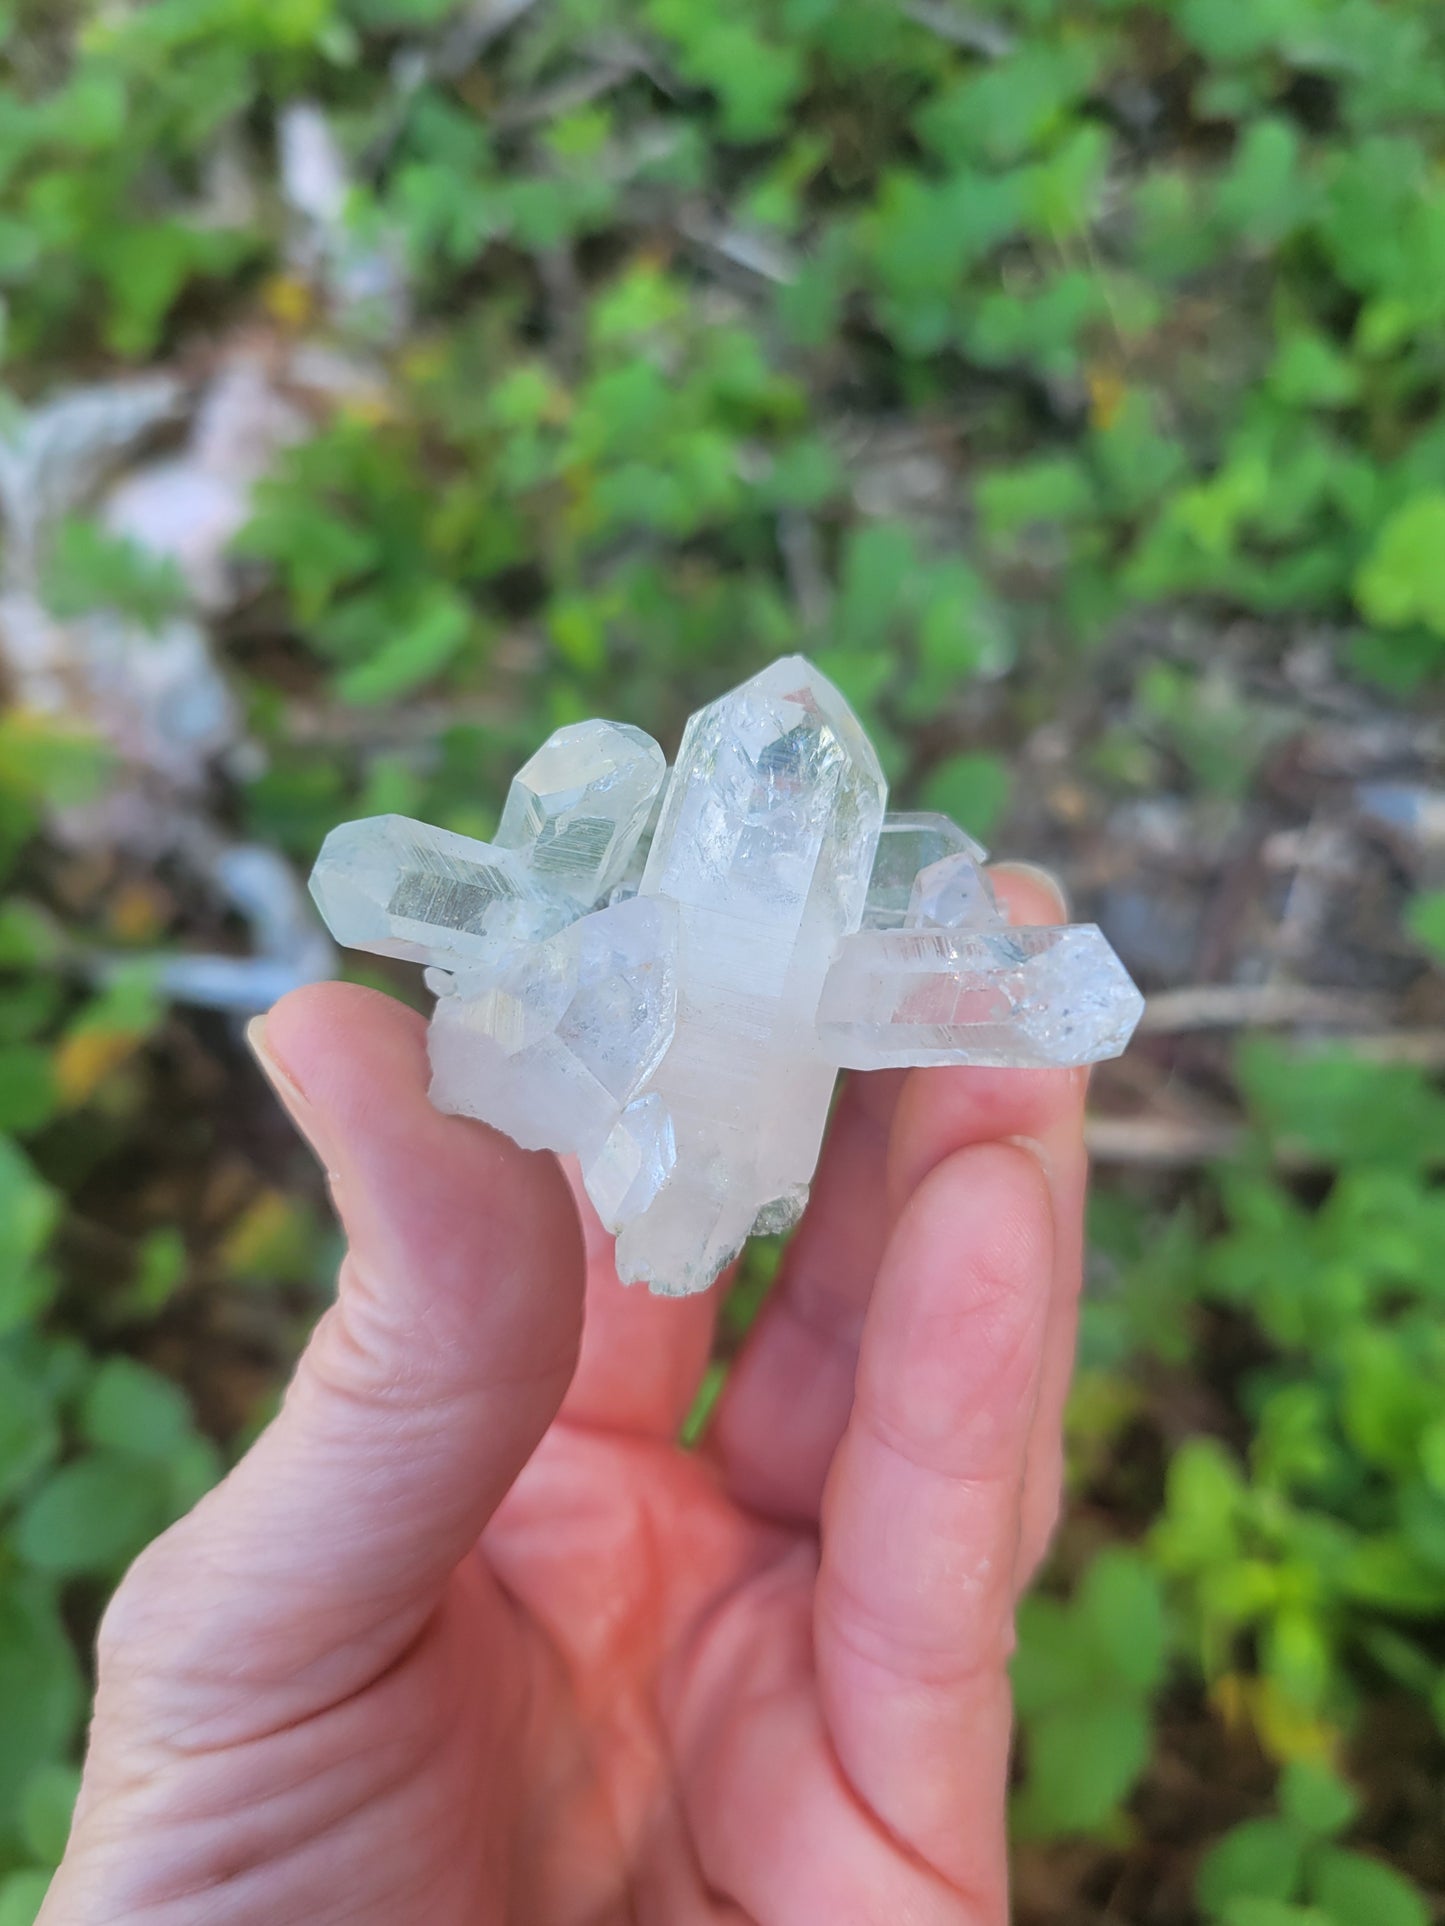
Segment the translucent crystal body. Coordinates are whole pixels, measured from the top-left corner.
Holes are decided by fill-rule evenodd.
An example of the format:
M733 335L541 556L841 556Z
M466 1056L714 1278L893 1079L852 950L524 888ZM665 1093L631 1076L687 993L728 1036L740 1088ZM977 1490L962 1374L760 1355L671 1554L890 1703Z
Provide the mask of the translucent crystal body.
M311 886L341 942L431 964L433 1101L503 1129L526 1147L576 1154L593 1204L617 1240L618 1274L669 1295L704 1289L752 1234L790 1229L804 1210L838 1069L930 1064L1074 1065L1122 1050L1143 1004L1096 928L1011 929L1001 917L975 842L942 815L885 815L886 787L872 748L839 692L803 658L784 659L691 718L670 779L659 746L629 726L595 721L560 730L516 777L494 847L392 816L344 826L327 839Z
M697 714L688 725L641 884L640 900L672 900L679 911L679 1005L676 1037L653 1083L673 1119L677 1164L644 1217L621 1227L618 1274L667 1292L702 1288L740 1249L759 1214L809 1181L818 1158L835 1072L819 1053L812 1023L824 980L841 937L857 927L884 812L886 786L871 745L838 692L808 664L790 657Z
M902 927L909 908L915 881L924 870L952 856L962 855L979 864L986 860L986 851L945 815L929 812L892 813L884 819L869 883L862 924L870 928Z
M505 1131L526 1148L569 1152L588 1160L601 1152L619 1117L658 1067L673 1040L677 1010L677 914L672 904L635 899L581 918L542 943L521 947L502 965L460 973L438 1001L431 1032L432 1098L443 1110L475 1116Z
M544 935L568 921L572 907L537 884L520 855L397 815L344 824L328 836L312 878L312 893L332 933L344 945L410 960L449 965L492 955L500 944Z
M818 1013L818 1037L833 1062L845 1068L866 1069L957 1063L1011 1067L1066 1067L1087 1064L1121 1053L1142 1014L1142 999L1097 927L1015 929L1001 924L995 928L862 931L845 942L825 984Z
M951 929L982 923L998 923L1001 919L993 889L978 859L968 852L942 859L921 870L913 882L904 919L904 927Z
M518 850L534 875L591 908L619 882L638 843L668 769L659 745L638 728L597 720L559 729L514 778L496 839L503 847Z

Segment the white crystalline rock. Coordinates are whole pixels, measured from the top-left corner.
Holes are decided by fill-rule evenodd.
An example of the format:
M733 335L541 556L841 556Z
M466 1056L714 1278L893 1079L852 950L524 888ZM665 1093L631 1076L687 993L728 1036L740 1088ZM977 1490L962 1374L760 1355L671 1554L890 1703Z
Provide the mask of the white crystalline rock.
M673 1296L706 1288L751 1235L789 1230L805 1209L838 1068L920 1064L1077 1065L1122 1051L1143 1003L1099 931L1087 927L1015 931L1004 922L982 867L985 852L945 816L885 816L886 786L871 746L839 692L803 658L784 659L691 718L671 777L656 743L628 726L594 721L559 731L517 776L494 847L394 816L341 827L325 845L311 887L335 936L352 945L425 962L438 1003L430 1038L435 1103L503 1129L525 1147L575 1154L601 1220L618 1235L618 1275Z
M600 1160L599 1190L612 1216L632 1202L640 1210L648 1200L639 1179L662 1158L667 1123L660 1106L642 1118L628 1111L674 1041L677 1014L676 913L672 904L637 899L580 919L544 942L519 949L505 967L459 975L454 991L438 1002L431 1037L434 1102L447 1111L472 1115L505 1131L525 1147L580 1155L590 1178L593 1160Z

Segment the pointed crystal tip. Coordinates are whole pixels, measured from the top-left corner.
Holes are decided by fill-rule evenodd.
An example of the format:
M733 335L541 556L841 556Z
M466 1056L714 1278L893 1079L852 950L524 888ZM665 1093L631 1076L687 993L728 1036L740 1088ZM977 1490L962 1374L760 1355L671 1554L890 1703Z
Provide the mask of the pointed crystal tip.
M347 946L424 963L485 958L498 942L542 934L566 921L567 913L540 888L514 853L401 816L389 815L343 824L326 838L310 879L311 892L334 937Z
M645 829L666 776L666 759L659 745L640 728L598 720L567 726L557 731L514 777L498 832L498 844L516 851L531 871L588 908L602 901L621 880Z

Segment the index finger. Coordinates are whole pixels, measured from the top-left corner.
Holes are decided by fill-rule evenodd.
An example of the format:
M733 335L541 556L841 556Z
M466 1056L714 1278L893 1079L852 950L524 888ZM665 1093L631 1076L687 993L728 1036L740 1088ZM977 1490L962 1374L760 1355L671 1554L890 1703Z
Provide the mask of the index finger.
M1051 1162L1067 1184L1072 1182L1070 1141L1081 1134L1081 1084L1065 1072L953 1068L864 1073L850 1077L834 1118L807 1213L788 1251L776 1290L728 1380L705 1445L737 1500L773 1519L808 1524L816 1522L826 1476L852 1407L860 1335L883 1249L900 1208L936 1164L967 1145L1018 1137L1056 1148ZM1014 925L1037 926L1061 921L1064 903L1056 885L1039 871L1001 867L991 872L996 893ZM1059 1302L1067 1306L1071 1287L1061 1271ZM1064 1189L1063 1211L1074 1209L1075 1193Z

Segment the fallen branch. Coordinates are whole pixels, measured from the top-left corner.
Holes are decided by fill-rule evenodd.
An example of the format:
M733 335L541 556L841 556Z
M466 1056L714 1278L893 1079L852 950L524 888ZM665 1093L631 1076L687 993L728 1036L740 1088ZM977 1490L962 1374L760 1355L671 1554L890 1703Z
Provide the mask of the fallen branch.
M1357 993L1332 991L1291 984L1225 985L1206 984L1161 993L1150 998L1140 1027L1143 1034L1164 1035L1203 1030L1269 1028L1302 1025L1370 1027L1387 1023L1391 1007L1385 999Z

